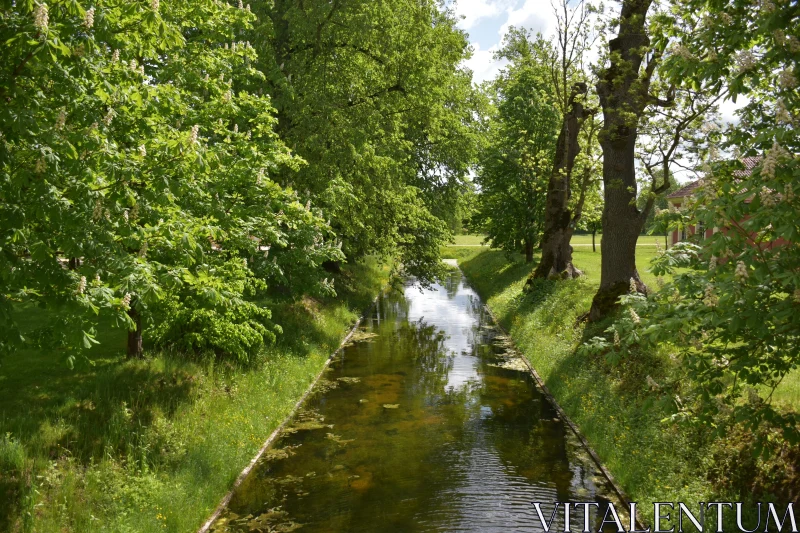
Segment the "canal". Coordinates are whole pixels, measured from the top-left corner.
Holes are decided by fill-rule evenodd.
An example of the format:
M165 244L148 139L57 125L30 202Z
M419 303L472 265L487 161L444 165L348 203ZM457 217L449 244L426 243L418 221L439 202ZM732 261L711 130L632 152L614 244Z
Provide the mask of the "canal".
M424 289L412 281L381 296L349 346L341 351L298 414L236 492L224 514L213 524L212 531L406 532L461 531L543 531L532 502L542 502L548 519L554 501L606 502L611 489L573 433L538 388L528 370L492 322L481 300L457 270L443 283ZM584 520L574 517L571 529L580 531ZM552 531L564 531L563 520L556 518Z

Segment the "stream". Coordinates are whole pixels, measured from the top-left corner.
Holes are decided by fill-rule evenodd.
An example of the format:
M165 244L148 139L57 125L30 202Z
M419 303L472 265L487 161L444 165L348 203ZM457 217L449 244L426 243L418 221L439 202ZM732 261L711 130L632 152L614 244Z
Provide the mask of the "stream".
M608 502L612 490L568 425L539 389L524 363L494 325L480 298L458 271L453 271L445 283L424 289L412 280L380 297L348 346L338 354L298 413L234 494L229 506L211 528L218 532L269 531L338 532L543 531L532 502L540 502L548 520L555 501ZM582 530L583 518L573 517L571 530ZM557 517L551 531L564 531L563 518Z

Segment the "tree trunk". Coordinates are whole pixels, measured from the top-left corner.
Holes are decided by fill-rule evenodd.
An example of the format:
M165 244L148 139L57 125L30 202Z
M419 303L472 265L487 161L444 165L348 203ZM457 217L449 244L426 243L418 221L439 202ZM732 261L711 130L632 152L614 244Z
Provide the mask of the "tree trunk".
M635 261L636 243L647 213L639 211L636 206L637 186L635 170L635 149L639 122L646 106L652 101L649 93L650 81L657 62L657 56L651 57L644 70L640 72L644 57L650 50L650 41L646 33L646 15L653 0L624 0L620 13L618 36L609 42L610 56L609 66L600 73L597 89L604 115L603 128L599 136L603 153L604 209L602 218L603 236L603 252L601 258L601 283L593 301L589 316L590 321L597 321L607 316L618 307L618 297L630 291L632 279L639 292L647 291L638 274Z
M592 242L593 252L596 252L596 246L595 242L596 232L596 228L593 228L592 233Z
M549 179L545 210L545 224L542 241L542 256L537 268L529 279L560 278L574 278L583 274L572 265L572 249L570 242L574 229L574 224L580 216L581 205L576 210L575 217L570 211L568 205L571 194L571 177L575 159L579 152L578 135L583 121L588 113L581 102L575 102L576 96L585 96L588 91L586 84L580 83L574 86L569 100L568 111L564 118L562 128L558 138L553 168Z
M127 358L141 358L143 354L142 331L142 321L140 313L135 308L130 308L127 313L135 323L135 329L128 332L127 347Z
M526 263L531 263L533 260L533 254L534 250L533 243L531 239L525 239L524 246L525 253L526 259Z

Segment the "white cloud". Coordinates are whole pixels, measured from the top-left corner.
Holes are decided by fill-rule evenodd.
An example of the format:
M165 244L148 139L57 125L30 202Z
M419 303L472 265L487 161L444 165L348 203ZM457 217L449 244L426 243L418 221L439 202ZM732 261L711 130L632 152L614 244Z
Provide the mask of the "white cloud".
M532 31L533 34L542 33L543 36L548 37L555 33L556 25L556 20L551 6L548 2L541 0L526 0L519 8L509 8L506 10L507 16L506 22L500 27L499 32L501 40L511 26L525 28Z
M456 15L465 18L458 24L463 30L468 30L473 28L483 19L496 17L500 15L514 3L514 0L456 0L453 4Z
M487 50L481 50L479 43L473 43L474 52L471 58L463 64L473 72L473 82L479 84L486 80L493 79L502 68L509 63L507 60L494 61L493 56L494 52L499 48L499 44L495 44Z

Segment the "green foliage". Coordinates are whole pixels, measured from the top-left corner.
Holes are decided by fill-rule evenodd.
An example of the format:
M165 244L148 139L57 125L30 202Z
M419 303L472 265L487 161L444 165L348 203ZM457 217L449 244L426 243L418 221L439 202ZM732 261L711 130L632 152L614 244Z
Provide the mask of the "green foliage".
M681 417L724 432L739 423L758 438L752 452L765 455L800 442L797 413L777 407L772 401L773 392L800 363L800 270L800 249L798 245L800 205L794 191L800 189L800 138L797 127L800 94L796 91L800 48L797 4L786 2L752 3L740 0L724 6L716 2L692 0L677 5L670 15L660 19L662 43L669 39L674 52L665 64L664 76L693 88L713 83L717 91L728 90L734 99L746 95L750 101L739 113L740 122L723 132L709 128L704 183L682 213L663 213L660 217L682 225L699 223L719 230L690 252L681 248L659 260L655 268L665 272L688 261L695 269L677 276L672 284L636 306L643 321L638 329L644 342L671 346L680 357L694 388L683 399ZM715 159L717 148L756 158L756 168L744 168L740 162Z
M309 292L325 292L318 266L325 260L342 258L320 213L302 205L295 191L278 186L271 178L281 169L296 169L302 161L292 157L274 132L271 99L245 89L265 78L253 65L258 60L252 46L235 40L256 18L247 10L212 1L153 0L152 4L100 2L88 11L72 0L45 3L24 2L4 5L0 33L9 67L0 71L0 94L6 102L0 112L0 321L0 350L4 355L24 344L11 308L30 302L54 310L58 318L51 326L51 347L60 349L70 360L94 343L92 329L100 317L111 316L123 327L135 328L129 310L172 331L216 325L220 338L248 323L248 333L235 341L209 341L208 346L243 357L242 343L252 348L274 337L263 324L269 312L244 302L267 283L278 283L290 276L300 277ZM272 247L272 264L264 264L262 253Z
M491 245L512 252L519 251L524 244L532 249L539 241L543 228L547 186L561 120L546 64L550 53L549 44L539 36L535 39L523 30L511 30L497 56L509 59L512 64L501 72L497 79L486 87L494 105L492 113L488 117L488 140L481 157L477 175L479 189L477 212L473 218L473 228L486 234Z
M314 198L329 218L347 256L355 259L370 253L398 259L410 273L428 279L442 272L437 249L448 240L464 206L460 196L470 188L467 176L480 140L473 113L482 102L472 89L471 73L460 66L470 53L466 35L455 27L455 17L436 0L424 0L410 4L356 0L309 3L279 0L252 4L259 21L249 35L259 53L259 66L268 77L258 87L273 96L278 118L278 132L292 150L309 162L296 173L283 173L280 178L282 184L296 183L303 199Z

